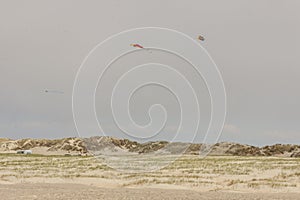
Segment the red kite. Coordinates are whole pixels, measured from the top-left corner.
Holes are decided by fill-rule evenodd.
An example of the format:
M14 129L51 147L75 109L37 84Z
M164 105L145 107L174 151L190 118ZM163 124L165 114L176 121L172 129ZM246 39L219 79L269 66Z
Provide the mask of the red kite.
M131 46L134 46L132 47L143 49L144 47L138 44L131 44Z

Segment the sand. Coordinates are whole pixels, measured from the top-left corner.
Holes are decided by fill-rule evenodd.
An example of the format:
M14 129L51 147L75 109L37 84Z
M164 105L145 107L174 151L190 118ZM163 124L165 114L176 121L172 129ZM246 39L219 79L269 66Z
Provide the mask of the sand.
M270 199L300 199L300 159L294 158L273 158L251 157L208 157L204 159L194 156L184 156L166 167L157 171L141 173L134 173L122 172L111 168L101 161L92 157L68 156L59 156L31 155L27 156L11 154L0 154L0 199L70 199L74 200L79 199L193 199L243 199L247 200ZM126 166L126 162L116 161L119 163Z
M140 189L136 188L102 188L93 186L89 186L77 184L15 184L9 185L0 184L0 193L1 199L10 200L18 199L29 200L39 199L48 200L52 199L75 200L83 199L88 200L100 199L113 200L119 199L126 200L136 199L151 200L160 200L164 199L169 200L185 199L210 200L229 200L227 199L236 200L288 200L299 199L299 194L295 193L239 193L217 192L199 192L188 190L156 189L144 188Z

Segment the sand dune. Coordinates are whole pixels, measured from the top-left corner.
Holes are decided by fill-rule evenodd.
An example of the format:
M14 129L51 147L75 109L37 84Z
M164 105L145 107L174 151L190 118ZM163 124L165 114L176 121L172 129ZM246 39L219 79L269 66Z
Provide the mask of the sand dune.
M182 153L190 155L197 155L203 146L209 146L202 144L178 143L171 143L164 141L157 141L144 143L140 143L126 139L121 139L110 137L92 137L88 138L68 138L52 140L46 139L24 139L18 140L0 139L0 152L5 153L10 152L14 152L21 149L25 150L30 149L36 154L55 155L59 155L70 154L77 155L79 154L84 155L88 153L93 154L97 153L100 154L120 154L124 153L137 154L147 154L155 152L159 152L165 154L175 154ZM300 157L300 145L279 144L271 145L272 146L257 147L249 145L227 142L222 142L210 146L211 150L209 155L222 155L245 156L270 156L293 157Z
M257 147L232 143L218 143L212 147L211 155L204 158L194 154L199 150L202 144L191 144L183 155L177 155L178 149L183 148L186 143L151 142L145 144L108 137L102 138L94 137L89 139L69 138L58 140L38 140L28 139L18 140L0 139L0 193L1 199L73 199L158 199L243 199L247 200L262 199L299 199L300 191L300 158L296 158L300 146L294 145L277 145L262 147ZM21 155L13 153L20 149L32 149L33 155ZM89 149L95 152L99 151L108 155L96 157L88 154ZM168 145L163 155L154 153L159 151Z

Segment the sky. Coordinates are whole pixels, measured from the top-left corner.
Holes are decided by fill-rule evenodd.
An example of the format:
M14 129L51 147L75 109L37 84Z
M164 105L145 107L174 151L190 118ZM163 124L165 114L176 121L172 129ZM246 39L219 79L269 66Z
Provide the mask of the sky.
M38 1L30 0L26 1L2 0L0 10L0 137L16 138L57 138L78 136L72 113L72 91L77 71L87 54L98 44L110 36L128 29L153 26L177 30L193 37L202 34L206 39L202 45L209 53L218 67L224 81L227 97L227 115L220 141L228 141L259 145L282 143L300 144L300 60L300 12L300 2L296 0L283 1L279 0L193 0L183 1L179 0L151 1L136 0L84 1L66 0ZM199 138L197 135L195 142L201 142L201 133L207 128L210 107L207 93L202 79L196 77L190 66L177 57L162 51L153 51L149 59L148 52L137 51L113 63L107 77L97 88L96 101L97 116L104 125L106 134L118 137L126 137L114 126L107 100L112 87L118 76L133 64L157 61L167 63L182 72L196 87L198 96L201 100L200 106L202 111L203 120L200 125ZM158 86L144 87L134 95L130 106L133 118L138 124L148 124L147 109L154 103L161 102L168 112L168 120L161 136L153 139L169 139L168 133L174 132L180 120L178 116L178 103L172 94ZM63 94L45 93L46 89L63 91ZM86 135L98 135L94 130Z

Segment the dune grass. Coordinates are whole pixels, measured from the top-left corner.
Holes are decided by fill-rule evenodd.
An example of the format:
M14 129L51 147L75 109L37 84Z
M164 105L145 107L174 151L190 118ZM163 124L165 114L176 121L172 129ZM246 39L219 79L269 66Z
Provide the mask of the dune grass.
M110 180L119 180L121 186L130 186L151 185L160 184L185 186L195 188L200 188L207 187L213 190L224 189L247 189L257 190L261 188L267 188L275 190L286 188L292 189L300 191L300 159L296 158L254 157L216 156L210 156L205 158L201 158L197 156L182 156L174 162L157 171L142 173L129 173L117 171L106 164L103 160L92 157L68 156L21 155L13 154L0 154L0 181L10 181L15 178L19 179L42 178L60 178L67 179L90 178L96 179L98 178ZM120 165L125 163L121 160L117 161ZM160 162L159 158L156 162Z

